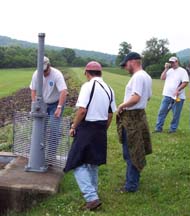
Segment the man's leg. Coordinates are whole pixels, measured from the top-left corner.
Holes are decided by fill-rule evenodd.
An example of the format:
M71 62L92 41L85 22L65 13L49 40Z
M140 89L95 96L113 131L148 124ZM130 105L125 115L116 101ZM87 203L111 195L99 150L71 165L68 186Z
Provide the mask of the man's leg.
M138 190L140 177L140 173L132 163L132 162L130 158L128 147L127 140L127 133L125 129L123 128L122 132L123 144L123 156L126 161L127 165L126 172L126 179L125 190L129 192L134 192Z
M158 115L156 124L155 131L160 132L162 131L162 128L164 124L165 120L166 117L169 111L172 107L169 107L173 105L172 104L173 99L169 97L165 96L164 96L161 103Z
M56 155L57 149L59 142L60 138L61 138L60 136L62 129L61 125L62 115L64 108L63 106L62 110L61 117L57 118L54 116L55 111L57 107L57 103L51 105L49 105L47 111L48 111L49 119L49 133L50 133L48 137L48 157L50 165L52 161L53 164L56 160Z
M91 202L95 200L99 200L99 198L95 187L92 183L92 180L91 171L89 171L89 165L87 164L85 164L80 166L75 169L74 170L74 175L78 185L81 191L86 202Z
M170 125L170 129L169 132L175 132L177 130L179 123L180 116L182 109L184 101L182 98L179 102L175 102L172 108L173 116L173 118Z
M88 164L88 168L90 173L91 178L91 182L94 187L96 190L97 193L98 191L98 167L99 166L95 165Z

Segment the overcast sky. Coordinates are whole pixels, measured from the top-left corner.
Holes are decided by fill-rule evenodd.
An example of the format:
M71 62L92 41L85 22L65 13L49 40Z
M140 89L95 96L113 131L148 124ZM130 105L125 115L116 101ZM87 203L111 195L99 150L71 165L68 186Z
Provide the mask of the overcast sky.
M0 30L0 35L4 36L8 36L15 39L24 40L34 42L38 42L38 33L42 32L46 33L45 43L51 45L88 50L93 50L113 54L117 54L121 42L125 41L132 44L133 51L142 52L145 48L146 41L153 37L160 39L168 39L170 43L169 48L172 53L186 48L190 48L190 36L189 17L190 13L189 0L0 0L1 13L0 14L1 25Z

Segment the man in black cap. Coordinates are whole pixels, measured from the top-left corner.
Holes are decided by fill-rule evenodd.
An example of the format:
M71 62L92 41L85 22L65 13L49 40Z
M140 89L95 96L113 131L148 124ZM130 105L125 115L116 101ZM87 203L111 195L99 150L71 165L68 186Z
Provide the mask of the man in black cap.
M123 148L123 156L126 161L127 165L126 178L126 182L124 186L119 190L122 192L136 192L139 187L140 173L145 165L146 163L145 155L151 153L152 149L149 130L148 125L146 118L146 114L144 109L146 108L147 102L150 98L152 93L151 86L152 88L152 79L142 68L141 56L135 52L130 52L124 59L121 63L120 66L127 70L132 76L127 85L126 86L124 100L118 107L117 120L117 128L120 140L122 144Z

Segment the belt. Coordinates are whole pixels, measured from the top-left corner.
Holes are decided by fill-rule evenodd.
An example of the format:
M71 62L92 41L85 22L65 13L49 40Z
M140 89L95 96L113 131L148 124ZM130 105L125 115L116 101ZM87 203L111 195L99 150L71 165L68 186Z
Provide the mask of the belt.
M51 103L47 103L47 105L51 105L58 104L59 101L58 101Z

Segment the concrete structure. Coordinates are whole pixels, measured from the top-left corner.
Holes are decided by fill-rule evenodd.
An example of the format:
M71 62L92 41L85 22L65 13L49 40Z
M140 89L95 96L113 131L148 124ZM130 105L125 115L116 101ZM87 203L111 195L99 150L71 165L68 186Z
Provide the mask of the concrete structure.
M0 152L0 216L4 211L4 213L8 210L13 210L19 212L31 207L35 204L41 199L58 192L59 184L61 179L63 175L62 171L51 168L47 172L43 173L29 172L25 172L23 168L28 162L26 158L20 157L16 157L11 153Z

